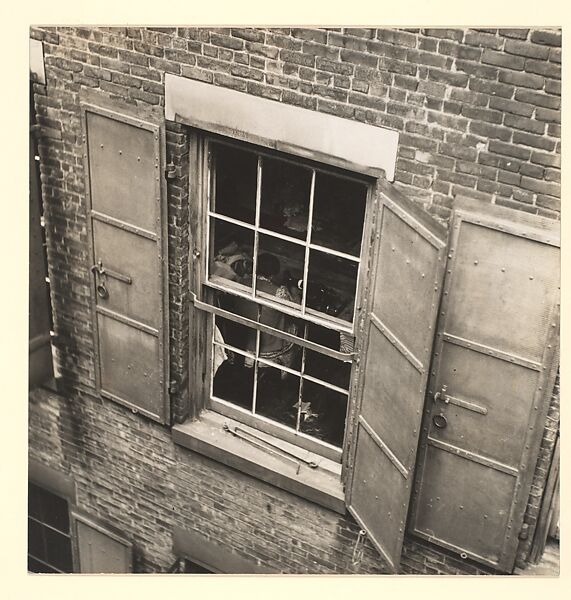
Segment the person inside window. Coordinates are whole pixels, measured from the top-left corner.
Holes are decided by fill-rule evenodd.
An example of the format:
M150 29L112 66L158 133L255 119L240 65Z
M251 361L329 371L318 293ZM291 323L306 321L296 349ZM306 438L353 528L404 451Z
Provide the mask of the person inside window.
M300 291L296 287L289 288L281 283L280 277L281 273L281 267L279 259L271 253L263 253L258 256L256 279L256 289L267 294L286 301L299 301ZM264 333L260 333L260 340L259 357L284 366L291 366L296 357L293 343L278 337ZM275 309L265 306L260 306L259 322L279 330L296 335L298 333L295 321L287 315ZM257 320L257 315L247 314L252 312L254 306L250 302L246 304L237 299L236 308L238 313L253 320ZM256 343L256 332L252 329L247 344L248 351L255 353ZM249 367L253 366L253 360L246 360L245 365ZM264 368L264 364L260 363L258 368Z

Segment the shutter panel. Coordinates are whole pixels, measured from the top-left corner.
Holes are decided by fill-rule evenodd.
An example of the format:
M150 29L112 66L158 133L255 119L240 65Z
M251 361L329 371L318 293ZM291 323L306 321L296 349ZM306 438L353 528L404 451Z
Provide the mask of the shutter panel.
M480 203L457 199L450 241L449 258L430 385L431 400L427 401L411 520L411 531L417 535L502 571L513 570L520 531L557 368L559 292L559 222L500 207L486 206L484 214Z
M41 194L38 167L34 157L36 144L30 134L29 161L30 194L29 199L29 346L29 386L32 388L51 378L53 374L53 366L50 331L50 320L51 312L49 290L46 282L47 272L41 222Z
M389 564L392 570L396 570L399 562L412 481L435 325L445 264L446 230L418 207L388 185L379 183L383 187L380 195L379 222L377 228L375 258L370 276L370 289L362 341L361 366L358 385L358 411L352 470L348 484L348 508Z
M74 541L77 559L77 572L82 573L101 573L105 574L118 573L131 573L133 548L130 542L107 528L95 523L83 516L73 513L74 527Z
M164 131L160 126L91 106L83 106L83 114L88 221L92 278L92 301L96 356L96 384L99 393L164 424L171 418L167 391L168 369L168 312L166 232L166 196L164 192Z

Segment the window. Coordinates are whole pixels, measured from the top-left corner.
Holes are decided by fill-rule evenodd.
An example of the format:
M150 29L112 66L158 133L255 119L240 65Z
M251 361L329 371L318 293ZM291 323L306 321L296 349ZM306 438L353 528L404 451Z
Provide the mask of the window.
M210 405L217 411L338 460L343 446L354 345L355 300L358 296L362 243L369 186L365 180L280 154L274 154L241 144L209 139L206 143L207 167L206 229L207 235L206 301L217 310L211 326Z
M66 500L48 491L30 483L28 487L28 571L38 573L73 573L72 549L68 503Z

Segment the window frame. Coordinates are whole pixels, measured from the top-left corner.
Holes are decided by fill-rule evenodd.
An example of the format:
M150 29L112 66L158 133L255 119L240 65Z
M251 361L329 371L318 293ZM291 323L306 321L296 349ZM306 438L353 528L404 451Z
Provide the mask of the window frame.
M189 127L189 156L190 172L196 175L190 178L191 217L190 226L191 247L190 272L191 292L195 309L191 318L191 356L190 360L191 402L190 414L196 418L202 410L211 410L315 454L340 463L343 469L347 463L353 428L351 421L355 411L356 379L359 361L360 334L366 302L368 283L368 273L372 259L373 246L370 242L372 228L378 207L377 198L377 179L362 173L348 171L326 163L277 151L240 139L230 138ZM355 181L366 186L366 191L360 255L352 258L358 265L352 323L339 319L321 317L291 309L287 306L254 296L254 288L251 294L242 293L231 286L223 286L208 280L211 209L210 202L210 162L208 148L211 143L220 143L252 152L258 156L275 158L312 169L312 196L316 172L323 172ZM337 331L350 334L354 340L355 350L352 355L343 440L340 448L307 435L300 434L291 428L216 398L211 394L212 382L212 344L214 329L213 309L209 297L215 291L221 291L245 298L261 306L269 306L287 315ZM317 244L315 249L334 256L341 254ZM257 190L257 207L260 201L259 161L258 159ZM262 332L264 327L259 324L255 328ZM208 349L206 355L202 350L205 344ZM290 239L278 233L275 237ZM310 246L302 242L308 251Z
M31 515L29 505L27 519L36 523L41 530L44 544L47 550L47 542L45 536L45 530L50 530L61 536L66 538L69 545L69 549L71 564L71 571L64 571L43 559L37 557L30 552L30 541L27 542L27 557L32 559L50 569L58 574L71 574L76 572L77 560L73 538L73 523L71 502L69 498L53 491L31 479L28 480L28 495L30 494L32 486L39 489L41 494L47 493L57 498L65 503L68 525L68 530L64 531L46 521L44 514L42 519ZM52 571L30 571L28 568L28 573L42 574L49 573ZM31 501L28 496L28 503ZM41 495L40 502L42 502Z

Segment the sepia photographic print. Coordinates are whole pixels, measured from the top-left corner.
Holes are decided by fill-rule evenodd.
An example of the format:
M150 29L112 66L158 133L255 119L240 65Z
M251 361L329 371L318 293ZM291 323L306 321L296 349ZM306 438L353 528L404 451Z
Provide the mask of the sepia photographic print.
M43 26L30 27L29 245L28 570L32 574L92 573L121 574L559 575L559 360L561 161L561 27L263 27Z

